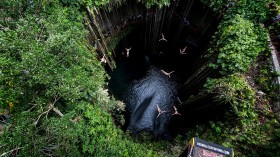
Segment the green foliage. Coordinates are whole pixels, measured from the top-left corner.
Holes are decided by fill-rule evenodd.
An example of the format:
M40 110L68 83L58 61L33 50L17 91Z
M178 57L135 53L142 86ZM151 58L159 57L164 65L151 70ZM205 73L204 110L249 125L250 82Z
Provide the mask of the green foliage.
M248 10L246 15L248 18L249 19L256 20L258 22L264 22L267 18L271 18L269 17L268 16L268 9L267 5L269 1L271 2L273 0L256 0L258 1L254 1L252 2L248 1L247 4L244 5L244 9L245 8Z
M157 7L161 8L165 6L169 6L170 4L170 0L137 0L142 2L147 5L146 6L147 8L151 8L153 6L159 6Z
M242 14L246 19L259 22L265 22L267 18L271 18L269 16L269 9L267 6L268 3L273 1L271 0L256 0L252 1L248 0L243 0L239 1L233 0L202 0L200 1L209 7L215 12L218 14L226 15L224 17L229 19L232 18L237 14Z
M267 53L260 56L259 55L258 64L259 71L256 76L256 82L260 89L262 89L263 92L268 94L268 97L272 98L273 101L277 101L278 97L278 93L277 92L279 87L274 81L279 75L272 70L273 68L272 62L273 63L272 59L270 56L271 54L269 49Z
M114 125L109 114L103 111L100 107L94 106L85 102L78 102L75 109L65 115L61 119L54 116L47 118L43 118L40 124L40 127L35 127L32 123L37 116L31 112L24 112L17 115L16 124L9 127L0 139L1 144L6 144L0 148L1 152L7 152L15 148L21 148L18 154L20 156L44 156L48 155L55 156L63 156L67 155L76 156L156 156L155 153L142 145L135 143L130 140L118 129Z
M219 121L213 121L209 122L209 125L201 125L194 129L190 130L190 134L195 131L196 135L195 136L224 145L224 146L234 148L236 156L252 156L256 157L261 156L278 156L280 152L276 150L279 145L276 141L279 140L278 134L280 125L275 116L270 110L265 109L265 107L270 104L260 104L260 102L256 103L257 99L256 93L254 91L247 82L247 78L240 74L233 74L225 77L214 79L208 79L207 82L204 86L207 93L215 94L214 99L217 103L231 104L232 108L226 112L225 117L226 121L221 122ZM261 110L258 106L261 105Z
M266 151L262 151L257 155L262 156L280 156L279 145L280 135L279 122L278 125L275 121L273 122L268 127L266 124L267 130L266 134L267 133L270 133L273 138L269 138L267 143L263 144L263 149ZM271 130L271 128L274 128L274 131Z
M1 40L1 61L3 61L1 68L2 93L15 93L13 100L7 98L1 99L10 101L19 100L35 103L33 99L37 97L44 97L47 101L57 95L67 101L73 102L80 99L90 91L95 91L103 86L104 72L92 52L87 49L86 40L84 36L86 32L83 27L82 22L82 16L77 11L60 8L52 8L49 15L43 15L35 16L29 15L22 19L18 20L16 28L0 32Z
M229 147L234 149L235 156L261 157L264 156L278 156L280 152L276 147L279 147L279 123L272 116L271 119L262 124L258 123L251 123L251 125L244 127L237 125L230 121L224 122L215 122L211 121L208 125L201 125L197 128L204 131L200 131L196 137L200 137L200 138L220 144L226 147ZM190 130L191 133L196 130Z
M264 109L270 104L265 104L265 102L260 102L256 103L257 97L255 92L248 84L245 76L238 74L234 74L226 77L215 79L208 79L207 83L204 85L207 93L211 93L215 95L214 99L218 103L231 104L232 109L226 113L226 121L223 122L215 121L210 122L210 125L203 125L199 126L201 131L199 132L197 136L217 143L221 143L225 146L234 148L236 156L278 156L280 152L276 148L278 145L279 136L277 135L280 125L275 116L269 109Z
M206 94L210 93L215 95L214 100L218 103L227 104L231 104L231 110L226 113L225 117L226 121L221 122L217 121L212 121L207 125L201 125L194 129L190 130L190 134L194 134L198 137L221 144L225 146L234 148L236 156L279 156L280 152L276 147L279 147L279 136L278 137L280 125L271 109L270 99L277 97L275 93L275 87L272 82L276 76L271 72L270 53L268 46L268 34L261 22L271 21L271 14L269 11L268 4L271 0L264 1L264 0L249 1L247 0L235 1L231 7L226 7L227 2L220 0L209 1L207 0L202 0L202 2L214 10L222 19L211 45L208 56L217 61L208 66L219 70L221 78L209 79L204 86ZM244 76L242 73L250 73L249 76L256 76L253 78ZM255 93L255 90L264 91L265 94ZM258 56L258 61L256 65L252 65ZM248 81L256 81L255 84L251 82L249 86Z
M171 157L178 156L185 150L186 146L186 141L187 141L191 138L186 138L179 135L175 137L175 139L171 141L161 140L155 140L150 133L151 132L142 132L138 134L133 136L133 140L139 143L146 145L149 149L153 150L158 153L156 154L159 156ZM190 136L193 137L195 136Z
M85 113L85 117L88 122L90 127L85 132L89 132L88 137L85 137L81 140L87 145L83 146L83 151L96 156L152 156L156 155L151 151L150 151L139 144L134 143L125 138L120 131L115 128L111 120L111 116L103 111L97 108L97 112L93 112L90 110L95 109L91 106L87 106ZM147 150L147 152L144 151Z
M7 153L7 155L16 154L19 156L63 156L67 155L74 156L155 156L155 153L142 145L134 142L126 138L122 132L113 125L112 119L108 112L114 108L117 102L110 100L107 91L103 89L104 81L106 77L105 72L99 61L96 57L92 47L87 43L86 36L88 34L83 25L83 14L75 7L62 6L59 1L32 1L31 5L23 0L21 1L13 1L5 0L6 7L2 11L1 15L4 20L0 21L1 26L0 39L0 100L1 108L5 108L10 105L15 107L11 114L11 120L5 129L5 133L1 135L0 142L0 155ZM63 115L58 116L53 107L59 110Z
M5 133L1 135L0 141L1 143L0 153L2 156L2 153L7 152L16 148L21 148L20 151L21 156L30 156L31 154L35 156L40 156L41 152L38 150L43 147L45 142L47 139L37 133L41 131L39 130L32 124L33 120L30 115L35 115L31 112L23 112L19 114L18 114L13 117L13 120L9 126L5 128ZM6 155L8 156L11 155L12 151Z
M273 21L277 16L278 15L280 14L280 6L279 1L277 2L273 1L275 2L270 3L269 8L270 9L269 12L269 16L270 16L267 20L266 26L268 27L271 35L271 39L277 41L277 37L280 33L280 22L278 21ZM278 50L279 48L279 41L277 45L277 42L274 42L274 44L277 48Z
M99 7L107 5L109 2L110 4L110 0L59 0L63 3L62 4L73 7L83 7L88 6L95 7Z
M217 62L211 65L211 66L215 68L219 68L219 72L224 75L239 72L243 72L247 71L251 64L255 60L259 53L265 50L265 46L267 45L266 38L266 32L263 28L254 26L252 22L245 20L241 15L235 15L233 19L223 21L218 27L219 32L216 32L214 40L216 39L216 45L211 48L209 52L217 54Z
M200 1L209 7L215 12L218 12L223 9L223 8L228 2L228 0L202 0Z
M65 5L74 6L79 6L83 4L83 2L86 3L89 1L77 0L61 0L61 3Z
M223 78L215 79L208 79L206 84L204 86L207 91L207 92L212 93L216 95L214 98L217 102L229 103L232 105L233 111L238 118L236 120L241 122L242 125L246 125L251 122L256 120L257 116L254 106L256 97L255 98L255 93L253 89L248 85L244 76L237 74L233 75L231 75Z
M87 32L84 28L82 15L76 6L82 6L100 7L113 1L106 0L87 0L83 1L57 0L26 1L22 0L5 0L1 2L0 41L0 105L2 109L10 105L15 107L12 111L12 118L0 140L0 155L5 152L9 155L14 154L21 156L118 156L166 156L174 152L179 153L179 148L184 146L172 147L166 142L152 143L135 143L114 126L112 119L108 112L115 107L116 102L109 99L108 93L102 89L106 75L90 46L85 39ZM210 79L205 86L208 92L216 95L215 99L219 102L228 103L232 105L234 116L227 114L229 122L211 122L210 126L198 127L196 131L191 131L191 136L202 137L229 147L237 148L240 156L251 154L255 156L279 156L277 144L279 140L279 123L273 119L259 125L257 119L262 115L270 115L255 110L255 94L242 75L234 74L218 79ZM236 7L229 10L216 35L217 45L209 50L217 56L218 60L214 67L218 67L225 76L232 73L245 71L267 44L266 39L266 32L253 22L263 20L267 15L263 6L263 1L238 1ZM169 6L170 0L149 0L144 2L149 7L156 5L160 7ZM267 87L269 81L265 77L269 70L265 69L259 83ZM218 5L225 5L224 1L211 1L211 6L219 10L224 7ZM54 104L65 116L59 117L53 110L49 110L50 104ZM155 154L153 150L161 149L161 153ZM265 153L265 149L270 153Z

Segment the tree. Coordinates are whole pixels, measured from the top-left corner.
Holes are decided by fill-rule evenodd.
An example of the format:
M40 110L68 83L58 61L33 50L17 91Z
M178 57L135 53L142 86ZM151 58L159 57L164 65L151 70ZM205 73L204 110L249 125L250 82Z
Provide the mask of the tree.
M11 1L5 0L3 3L5 4L3 21L1 21L0 44L0 84L1 108L5 108L12 103L11 116L4 133L0 139L0 155L39 156L65 156L65 154L76 156L136 156L145 153L147 149L142 145L133 142L124 136L122 132L113 124L112 119L108 112L112 109L116 102L108 97L107 93L103 88L106 76L100 61L96 59L95 52L88 43L85 38L88 32L85 29L83 23L83 14L74 7L63 7L59 1L31 1L29 4L24 1ZM155 155L153 151L148 151L147 155L151 156Z

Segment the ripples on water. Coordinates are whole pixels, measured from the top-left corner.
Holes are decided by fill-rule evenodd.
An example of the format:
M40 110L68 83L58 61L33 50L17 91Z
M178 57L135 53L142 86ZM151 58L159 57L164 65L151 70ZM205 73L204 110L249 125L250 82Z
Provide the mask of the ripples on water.
M160 68L153 66L147 65L149 66L142 65L141 68L137 67L135 63L133 64L126 62L121 62L117 67L113 73L112 72L111 79L109 85L112 90L125 102L127 110L130 115L129 121L127 129L133 132L146 131L151 131L156 136L165 136L169 133L167 128L171 118L171 114L174 112L172 107L175 101L175 98L177 94L176 83L172 77L173 73L170 78L162 73ZM161 110L168 112L161 114L158 118L157 103ZM144 59L147 60L147 55Z
M170 78L162 73L160 69L152 66L148 70L145 76L141 79L135 80L130 83L125 91L125 94L123 95L123 99L130 114L130 118L129 122L128 129L134 132L142 131L144 130L153 132L155 136L164 136L168 132L167 128L173 111L172 105L174 104L175 97L177 93L176 90L176 83ZM158 113L157 108L157 103L161 110L167 112L162 114L157 118Z

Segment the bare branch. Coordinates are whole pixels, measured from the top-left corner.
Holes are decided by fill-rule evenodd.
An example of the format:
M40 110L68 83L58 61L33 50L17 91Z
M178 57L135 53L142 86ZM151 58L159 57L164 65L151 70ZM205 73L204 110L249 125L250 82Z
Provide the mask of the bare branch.
M6 31L10 29L8 27L4 27L4 26L0 24L0 30L3 30Z
M38 123L38 122L40 119L42 115L46 114L46 118L48 114L54 107L54 104L58 101L60 97L59 98L57 94L54 98L54 102L49 104L48 110L46 111L45 111L38 116L36 121L34 123L35 127Z
M54 102L49 104L48 110L47 110L43 112L39 115L34 123L35 127L37 125L42 115L43 116L45 113L47 118L48 113L52 110L57 113L60 117L63 117L64 115L58 108L54 107L54 105L59 99L58 95L57 97L56 95L55 98ZM73 119L70 119L71 122L76 123L81 120L81 117L79 116Z
M50 108L46 111L42 113L38 116L36 121L34 123L35 127L36 126L42 115L47 114L51 109L52 111L53 105L54 104L50 104L49 107Z
M7 155L7 154L12 152L16 150L18 150L24 147L18 147L20 148L16 148L11 150L7 152L4 152L4 153L0 155L0 157Z
M37 106L37 104L29 103L29 104L33 105L28 111L30 112L33 108Z
M2 120L0 120L0 122L5 124L9 125L11 124Z
M61 117L63 117L65 115L63 114L55 107L53 109L54 113L55 112Z

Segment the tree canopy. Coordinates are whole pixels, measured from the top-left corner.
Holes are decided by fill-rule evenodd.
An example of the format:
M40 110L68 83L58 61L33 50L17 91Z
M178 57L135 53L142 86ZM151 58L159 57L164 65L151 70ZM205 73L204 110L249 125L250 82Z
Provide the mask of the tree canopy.
M96 56L95 50L88 42L86 38L88 33L83 24L83 12L80 12L78 7L63 6L63 4L56 0L48 1L15 1L5 0L0 3L2 3L1 12L0 51L0 102L1 108L10 110L10 118L0 139L0 155L6 155L15 154L21 156L64 156L69 153L72 156L140 156L144 154L152 157L156 154L144 146L133 142L124 136L123 132L113 124L112 118L108 112L115 106L116 102L110 98L104 88L106 75L104 70Z

